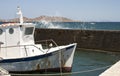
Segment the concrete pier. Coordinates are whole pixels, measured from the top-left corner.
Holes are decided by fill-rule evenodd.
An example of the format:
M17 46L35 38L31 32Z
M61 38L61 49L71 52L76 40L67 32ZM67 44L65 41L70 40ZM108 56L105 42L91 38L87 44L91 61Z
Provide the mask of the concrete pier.
M8 71L0 67L0 76L11 76Z
M101 74L98 76L120 76L120 61L119 61L111 67Z
M75 42L78 43L77 48L92 49L98 50L102 50L116 52L120 52L120 31L106 31L90 30L78 30L62 29L36 29L35 34L35 40L37 44L37 41L42 40L48 39L52 39L58 43L58 45L62 45L71 43Z

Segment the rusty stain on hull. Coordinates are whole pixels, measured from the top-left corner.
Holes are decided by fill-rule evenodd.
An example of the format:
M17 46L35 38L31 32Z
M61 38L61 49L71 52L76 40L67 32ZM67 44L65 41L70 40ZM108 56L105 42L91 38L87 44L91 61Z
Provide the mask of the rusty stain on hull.
M38 71L39 69L40 71L40 65L38 63L36 67Z
M47 72L60 72L60 68L58 67L59 68L54 68L42 69L37 70L25 71L8 71L11 73L21 73L25 74L30 73L28 74L35 73L42 73L46 72L47 69ZM62 67L62 72L71 72L72 68L73 67Z

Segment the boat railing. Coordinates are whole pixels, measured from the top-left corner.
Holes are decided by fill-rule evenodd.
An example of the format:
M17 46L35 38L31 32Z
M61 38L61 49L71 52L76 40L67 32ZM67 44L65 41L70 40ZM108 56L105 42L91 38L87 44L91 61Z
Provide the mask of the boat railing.
M44 53L44 51L40 48L35 45L14 45L16 46L11 46L1 47L0 49L5 48L21 48L19 47L24 48L25 51L27 51L28 46L30 46L34 47ZM1 51L2 51L2 50L1 49Z
M26 55L27 55L27 50L31 48L29 46L35 47L34 48L38 49L39 51L41 51L42 53L45 53L43 49L50 49L51 47L57 47L58 46L57 43L53 40L52 39L48 39L48 40L41 40L41 41L36 41L37 44L34 45L13 45L13 46L5 46L5 47L0 46L0 51L2 51L3 49L9 49L9 48L17 49L17 48L23 48L23 50L26 52ZM40 45L41 47L39 47L39 44L42 44ZM37 44L38 44L38 45Z
M44 40L36 41L36 44L41 44L43 48L44 49L48 49L52 47L57 47L58 46L56 42L52 39L46 39L48 40Z

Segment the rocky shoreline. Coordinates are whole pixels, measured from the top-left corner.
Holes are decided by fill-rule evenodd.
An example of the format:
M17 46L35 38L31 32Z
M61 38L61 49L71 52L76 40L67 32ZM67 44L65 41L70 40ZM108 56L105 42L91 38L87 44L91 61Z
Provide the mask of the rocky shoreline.
M39 16L41 17L31 18L23 17L25 23L26 22L38 22L43 20L49 22L78 22L80 21L73 20L65 17L53 16ZM0 22L19 22L19 18L15 18L13 19L4 20L6 19L0 19Z

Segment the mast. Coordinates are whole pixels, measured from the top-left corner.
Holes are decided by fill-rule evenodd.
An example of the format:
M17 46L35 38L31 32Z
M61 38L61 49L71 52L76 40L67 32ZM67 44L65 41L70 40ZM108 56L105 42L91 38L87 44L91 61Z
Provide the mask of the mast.
M17 8L18 12L17 13L19 16L20 24L23 24L23 17L22 12L19 6Z

